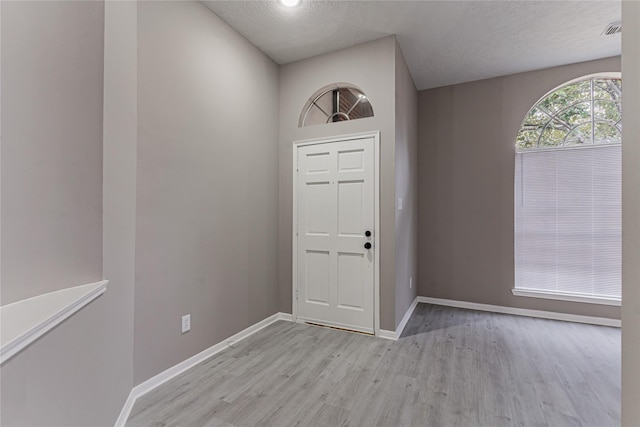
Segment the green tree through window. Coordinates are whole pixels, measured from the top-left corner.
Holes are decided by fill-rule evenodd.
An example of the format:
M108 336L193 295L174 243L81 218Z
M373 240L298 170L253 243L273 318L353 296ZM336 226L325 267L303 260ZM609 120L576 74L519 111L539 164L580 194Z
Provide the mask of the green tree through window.
M621 79L597 77L584 79L564 85L545 96L530 110L524 120L516 139L516 149L520 152L532 149L572 146L584 144L597 144L620 143L622 127L621 100Z

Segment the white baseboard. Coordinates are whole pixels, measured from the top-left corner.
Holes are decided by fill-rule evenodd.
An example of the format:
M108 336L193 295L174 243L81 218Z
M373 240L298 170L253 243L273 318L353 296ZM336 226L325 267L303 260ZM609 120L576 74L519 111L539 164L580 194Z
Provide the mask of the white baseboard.
M401 321L397 327L396 330L396 340L400 338L404 329L416 307L418 303L418 298L417 296L407 310Z
M379 332L378 337L380 338L392 340L397 340L396 336L396 332L394 331L380 329Z
M293 321L291 314L279 312L214 345L136 386L132 389L115 424L115 427L124 427L136 400L140 397L210 357L229 347L230 343L235 343L248 337L278 320ZM545 311L516 308L453 300L418 296L412 303L395 331L381 329L378 337L393 340L398 340L418 303L425 303L460 308L523 316L565 321L616 327L621 327L621 321L617 319L603 318Z
M216 344L160 373L144 382L134 387L131 391L127 399L115 424L115 427L124 427L136 400L142 396L173 378L207 359L212 356L228 348L231 343L236 343L244 339L279 320L292 321L292 315L287 313L277 313L263 320Z
M569 314L555 312L499 306L461 301L427 297L417 297L418 302L468 309L531 317L572 322L591 324L604 326L621 327L621 321L616 319Z
M136 400L136 396L134 396L133 388L129 394L121 411L115 423L114 427L124 427L127 421Z
M384 330L380 330L378 337L386 339L397 341L400 337L419 301L419 297L416 297L412 303L407 310L397 327L395 331Z
M293 318L292 314L279 312L278 314L277 312L278 317L278 320L290 321L292 322L293 320Z

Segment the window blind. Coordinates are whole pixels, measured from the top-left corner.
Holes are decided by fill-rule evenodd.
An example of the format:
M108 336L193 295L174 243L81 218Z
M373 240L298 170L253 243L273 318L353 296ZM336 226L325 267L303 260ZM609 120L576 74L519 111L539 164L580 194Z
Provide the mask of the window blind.
M590 297L621 298L621 144L615 144L524 152L516 153L515 198L515 288L522 289L575 294Z

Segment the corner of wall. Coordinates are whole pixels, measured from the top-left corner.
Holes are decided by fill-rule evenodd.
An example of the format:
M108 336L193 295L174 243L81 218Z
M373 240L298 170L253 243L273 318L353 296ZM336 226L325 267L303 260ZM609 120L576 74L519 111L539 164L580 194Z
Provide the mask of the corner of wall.
M606 70L616 71L619 59L613 57L425 90L420 92L419 149L420 188L419 239L419 283L421 296L525 309L548 311L587 316L618 318L619 307L519 297L514 296L511 291L514 286L514 217L515 137L526 113L542 95L562 83L580 76Z
M623 136L622 195L622 226L623 230L622 291L623 298L622 317L622 426L636 425L640 419L640 346L640 270L640 175L640 123L637 119L640 115L640 2L630 1L622 1L622 18L624 29L622 36L622 71L624 82L623 112L624 122Z
M137 153L135 219L134 384L138 385L171 366L234 334L278 310L278 257L274 245L278 238L278 112L274 103L278 98L278 67L272 60L199 1L138 2ZM180 317L191 314L191 331L182 334L179 327Z
M110 374L114 383L113 400L118 403L118 411L127 399L133 386L134 322L135 266L135 230L137 155L137 2L126 2L107 0L105 4L104 56L103 167L103 276L109 279L112 305L109 310L113 316L108 321L109 327L118 332L112 334L114 341L110 346L113 353L111 359L117 374Z
M417 213L418 207L417 138L418 116L417 92L414 81L397 40L394 37L395 45L394 81L395 87L395 194L395 252L396 256L395 269L395 321L396 327L401 324L403 317L417 296Z

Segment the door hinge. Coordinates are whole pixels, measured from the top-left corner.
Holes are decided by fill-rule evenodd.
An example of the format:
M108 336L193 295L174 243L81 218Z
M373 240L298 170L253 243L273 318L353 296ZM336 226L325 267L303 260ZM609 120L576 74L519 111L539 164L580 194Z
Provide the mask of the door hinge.
M299 298L299 289L296 289L296 302Z

